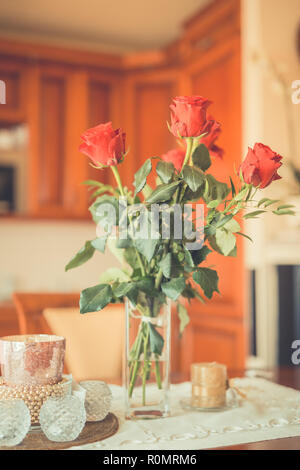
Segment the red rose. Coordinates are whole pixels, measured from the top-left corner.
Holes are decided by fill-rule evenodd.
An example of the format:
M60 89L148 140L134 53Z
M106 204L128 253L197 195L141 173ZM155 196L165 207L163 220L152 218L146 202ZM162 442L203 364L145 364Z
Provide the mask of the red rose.
M108 122L87 130L81 135L82 143L79 148L80 151L89 157L96 166L115 166L122 160L125 153L125 133L123 133L121 129L114 130L111 122Z
M206 111L211 102L208 100L200 96L181 96L173 99L173 104L170 105L171 113L171 126L170 126L172 134L176 137L182 136L183 137L197 137L201 135L206 124Z
M185 154L185 150L181 149L177 148L179 149L174 149L169 151L161 156L162 160L173 163L174 166L176 170L180 171L182 167L184 160Z
M256 143L253 149L249 148L247 155L240 167L245 183L254 185L255 187L264 188L268 186L273 181L282 178L276 173L282 164L281 161L282 157L267 146L260 143Z
M224 153L224 150L215 144L215 142L218 138L221 132L221 126L219 122L215 121L212 117L213 116L208 116L208 120L204 130L204 132L208 132L205 136L201 138L200 143L203 143L209 150L211 154L217 157L222 158Z

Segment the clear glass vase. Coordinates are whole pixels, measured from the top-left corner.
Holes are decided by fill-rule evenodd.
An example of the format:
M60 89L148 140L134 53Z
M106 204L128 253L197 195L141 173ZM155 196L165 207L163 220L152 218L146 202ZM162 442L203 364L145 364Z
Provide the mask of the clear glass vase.
M126 419L149 419L165 417L170 415L169 400L170 347L171 306L170 302L160 305L156 299L146 298L144 304L138 304L136 308L126 298L126 330L125 353L124 375Z

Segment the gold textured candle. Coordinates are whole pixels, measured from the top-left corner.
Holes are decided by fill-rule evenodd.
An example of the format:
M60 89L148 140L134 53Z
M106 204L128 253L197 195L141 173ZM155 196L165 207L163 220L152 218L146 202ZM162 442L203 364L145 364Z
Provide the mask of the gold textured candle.
M227 376L227 370L225 365L213 362L211 363L195 363L191 365L192 398L192 405L195 406L205 408L219 408L225 406L226 400Z
M64 363L65 349L65 338L54 335L34 335L22 335L8 336L0 338L0 360L1 372L4 382L8 385L39 385L56 384L62 380L62 375Z

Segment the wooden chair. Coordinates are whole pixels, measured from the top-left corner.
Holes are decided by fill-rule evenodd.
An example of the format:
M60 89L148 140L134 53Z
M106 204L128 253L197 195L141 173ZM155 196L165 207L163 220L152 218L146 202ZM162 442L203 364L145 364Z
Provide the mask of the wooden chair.
M51 334L52 332L48 324L43 315L43 311L47 308L78 307L79 303L79 294L75 293L31 293L15 292L12 296L17 312L20 334Z
M114 305L106 307L102 312L96 312L83 315L79 314L79 294L73 293L30 293L14 292L13 299L17 312L19 324L20 334L54 334L66 337L66 369L76 380L97 379L119 381L121 377L123 340L124 334L124 310L123 305Z

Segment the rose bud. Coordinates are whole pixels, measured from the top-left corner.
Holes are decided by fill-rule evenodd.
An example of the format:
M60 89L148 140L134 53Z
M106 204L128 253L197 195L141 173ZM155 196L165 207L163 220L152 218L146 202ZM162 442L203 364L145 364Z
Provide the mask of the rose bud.
M277 172L282 164L281 161L282 157L267 146L261 143L256 143L253 149L249 148L247 155L239 168L245 182L246 183L262 189L270 185L272 181L281 179Z
M174 166L177 171L180 171L182 167L184 160L185 154L185 150L178 148L179 149L174 149L169 151L161 156L162 160L173 163Z
M83 143L80 145L79 150L90 158L95 166L101 167L102 166L114 166L121 162L125 153L125 133L120 129L113 130L111 121L86 130L81 136Z
M205 127L204 132L208 132L205 136L201 138L200 143L204 144L208 149L210 152L210 154L216 157L222 158L224 153L224 150L215 144L215 142L218 138L221 132L221 126L219 122L215 121L212 117L213 116L208 116L208 118L207 123Z
M170 130L175 137L199 137L202 133L207 121L206 116L206 110L211 103L212 102L200 96L181 96L173 99L173 102L170 106L171 112L171 121Z

